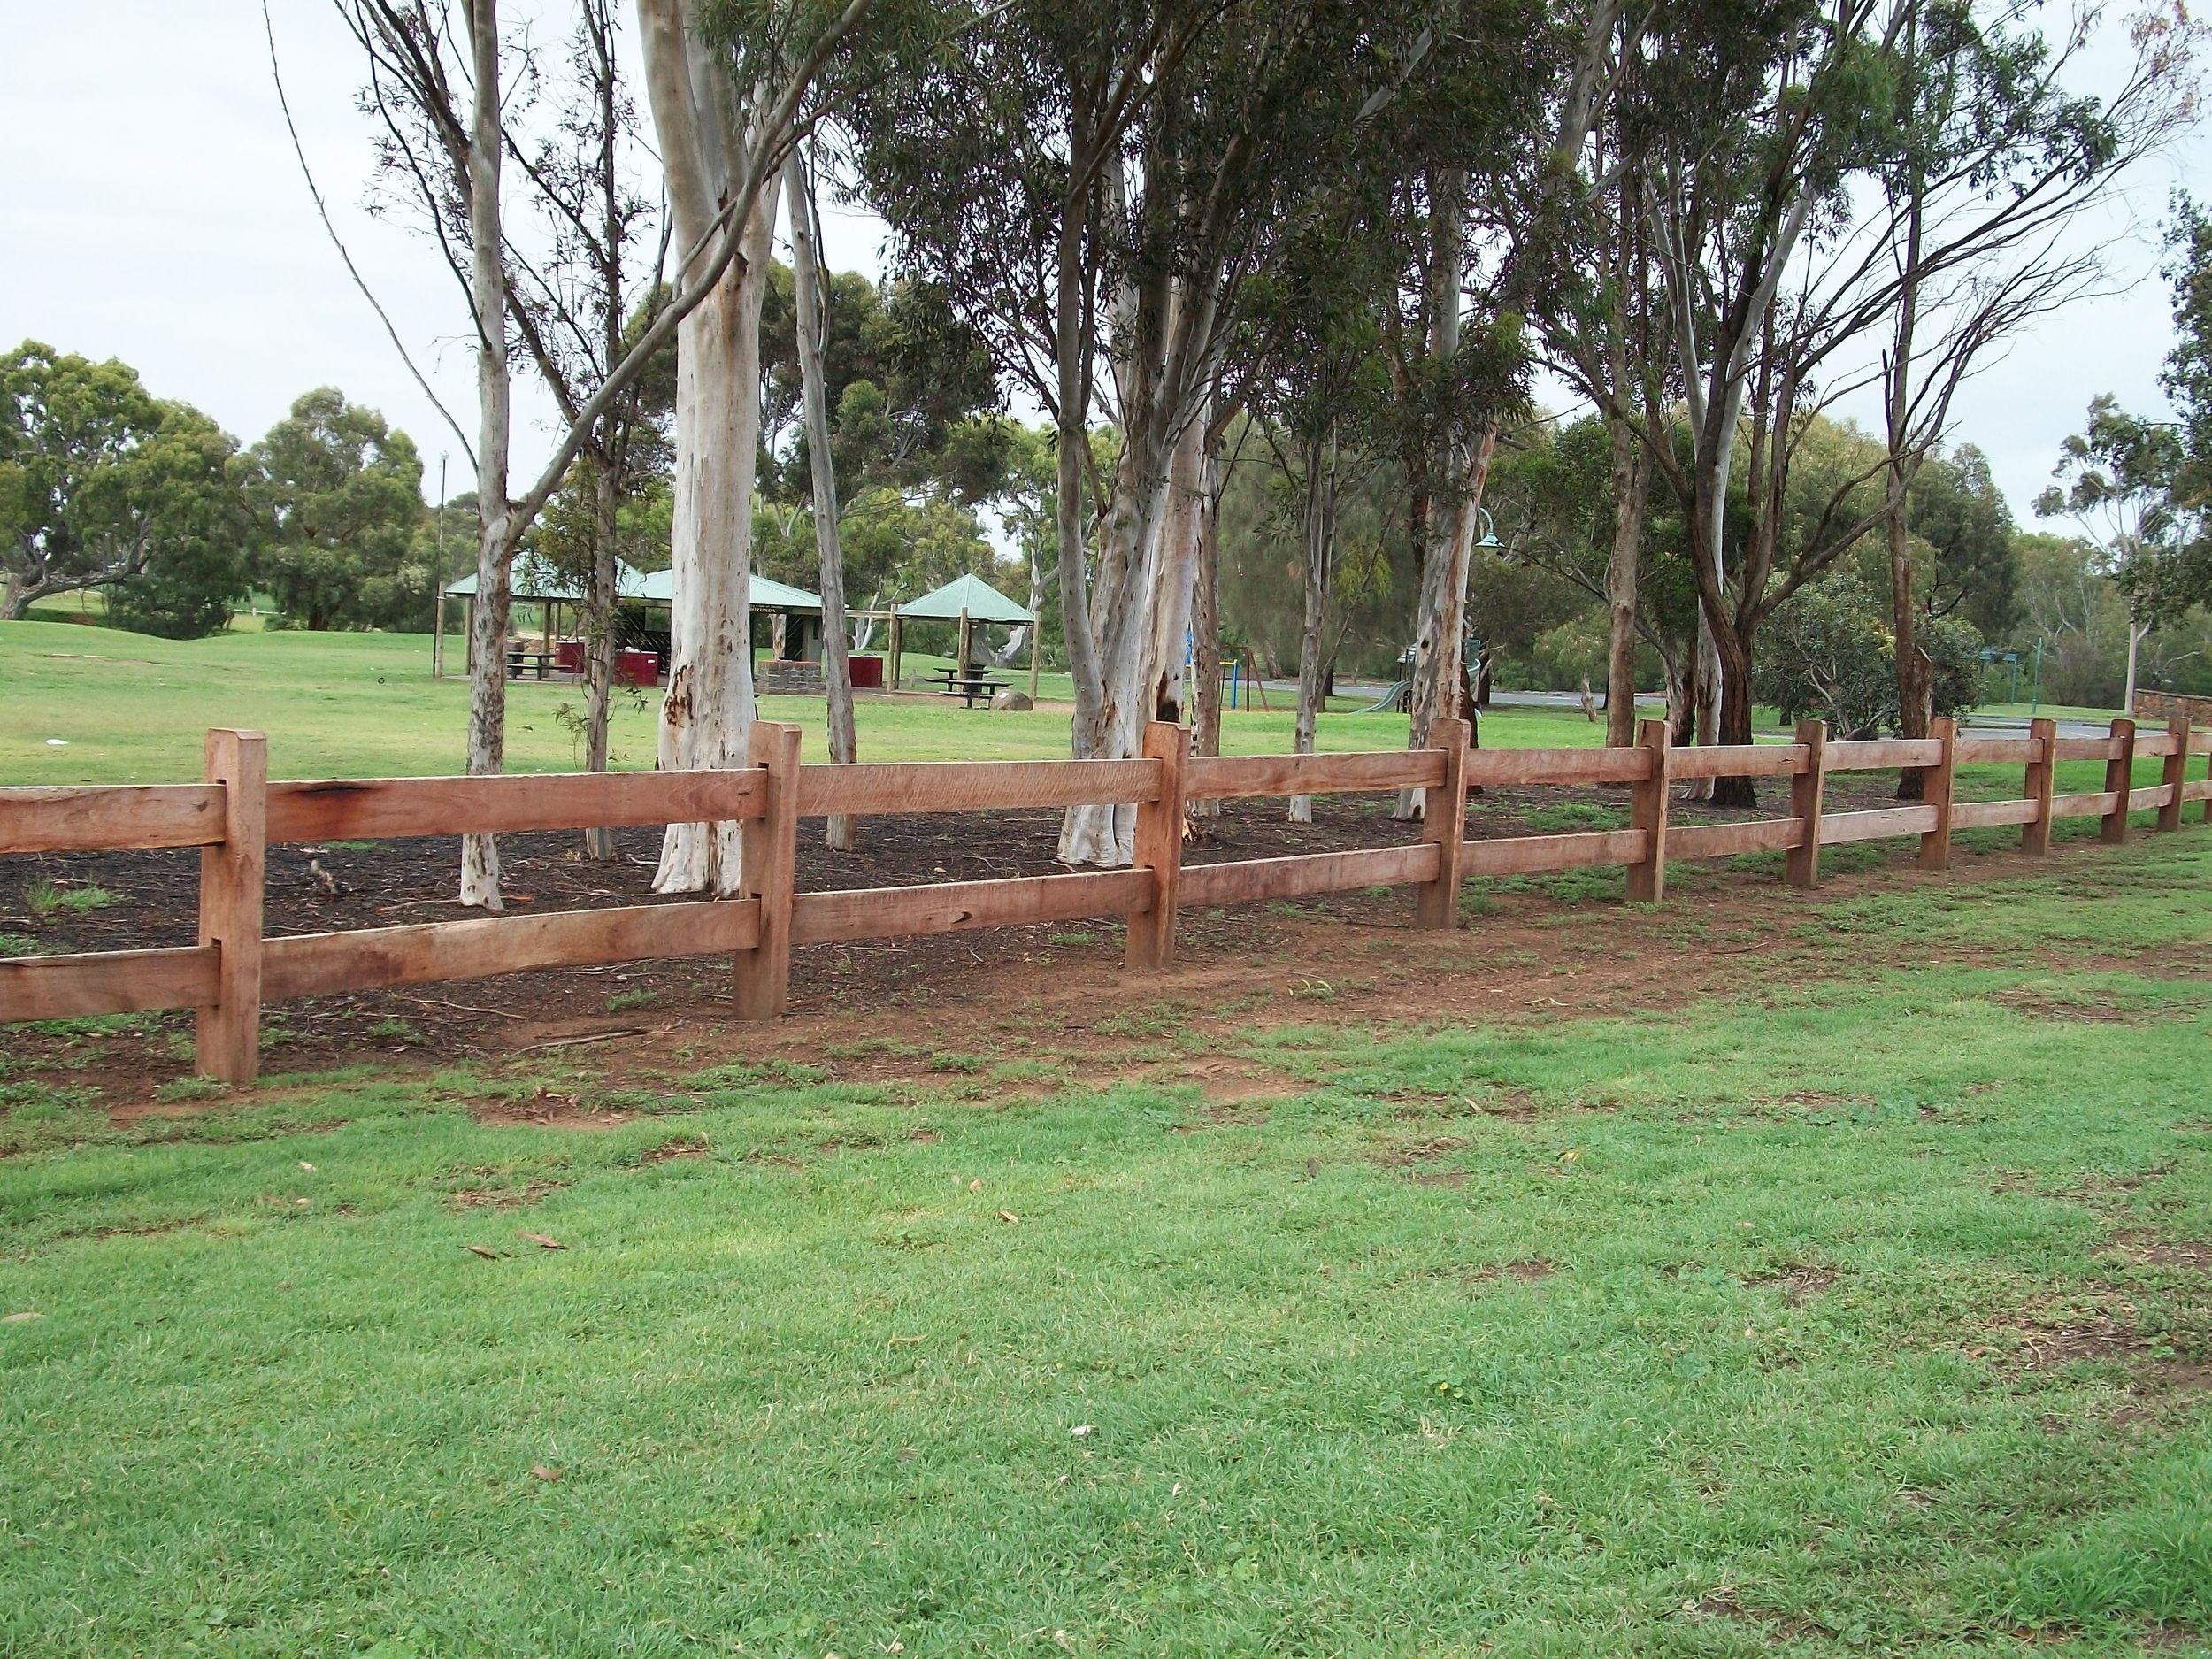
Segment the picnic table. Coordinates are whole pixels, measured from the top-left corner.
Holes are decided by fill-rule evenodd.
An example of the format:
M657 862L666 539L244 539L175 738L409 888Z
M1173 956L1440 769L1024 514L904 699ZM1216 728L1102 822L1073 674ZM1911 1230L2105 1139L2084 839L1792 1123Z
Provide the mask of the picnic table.
M546 680L557 656L557 650L525 646L511 642L507 649L507 677L515 680L533 676L539 680Z
M972 709L978 699L989 699L997 690L1003 689L1010 682L991 677L986 670L946 668L933 671L927 678L937 682L940 695L963 697L964 705Z

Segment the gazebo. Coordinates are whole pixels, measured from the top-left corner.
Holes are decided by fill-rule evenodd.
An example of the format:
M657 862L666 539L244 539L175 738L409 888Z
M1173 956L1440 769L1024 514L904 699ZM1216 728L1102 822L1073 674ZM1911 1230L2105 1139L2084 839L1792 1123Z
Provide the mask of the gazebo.
M1003 595L973 574L964 574L918 599L895 604L890 610L888 649L890 684L898 685L902 644L901 624L905 619L952 620L958 622L956 660L964 672L970 660L974 622L1027 626L1029 630L1029 658L1033 695L1036 685L1038 620L1035 613Z
M579 585L563 575L538 554L525 551L515 558L510 569L510 589L512 601L542 605L543 650L552 652L560 606L582 606L586 597ZM442 587L434 620L433 678L443 678L445 598L458 595L465 599L465 649L473 650L473 617L479 586L474 572ZM650 579L619 559L616 561L618 598L636 599L651 597L646 588Z
M818 642L822 606L818 595L755 573L750 580L750 610L769 614L771 659L795 667L806 659L809 641ZM542 653L554 652L562 606L581 608L587 599L578 584L566 578L534 552L518 554L511 568L511 597L515 602L542 605ZM673 604L673 571L643 572L617 560L617 598L666 608ZM472 641L477 580L472 572L443 587L434 623L433 677L443 677L444 596L461 596L468 604L465 639ZM818 665L809 662L817 680L811 689L818 691ZM665 649L655 648L663 659L659 666L665 671Z

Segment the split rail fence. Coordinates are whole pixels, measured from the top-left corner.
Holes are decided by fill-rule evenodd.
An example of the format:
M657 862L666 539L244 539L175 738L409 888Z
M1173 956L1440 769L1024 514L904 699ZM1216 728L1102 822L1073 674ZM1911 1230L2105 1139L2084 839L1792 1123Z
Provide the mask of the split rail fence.
M1463 722L1437 722L1435 748L1384 752L1193 758L1182 727L1149 726L1138 759L801 765L796 726L754 725L747 767L717 771L270 782L261 734L211 730L201 784L0 789L0 854L199 847L202 857L198 942L193 946L0 960L0 1022L193 1007L197 1071L225 1081L255 1077L263 1002L588 964L730 953L739 1017L767 1020L783 1012L794 946L1100 917L1125 916L1128 965L1160 969L1173 960L1177 911L1389 886L1414 889L1418 926L1451 928L1464 879L1624 865L1630 902L1660 902L1670 862L1780 849L1791 884L1816 886L1822 846L1916 836L1923 867L1946 868L1955 831L2017 824L2025 851L2047 852L2055 819L2095 816L2107 842L2124 840L2131 811L2156 809L2160 830L2177 829L2191 801L2212 821L2212 780L2187 778L2191 757L2212 752L2212 734L2177 719L2154 733L2119 719L2106 736L2061 739L2048 719L2022 736L1962 735L1946 719L1930 739L1830 741L1819 722L1801 724L1790 744L1671 749L1663 721L1646 721L1632 749L1471 749ZM731 897L277 936L263 931L265 848L287 843L734 820L745 824L738 891ZM800 818L952 812L1102 803L1134 804L1134 867L888 888L795 892L795 854ZM1427 792L1422 839L1386 847L1185 866L1182 856L1187 802L1399 789ZM1464 799L1471 786L1631 785L1629 828L1467 841ZM1671 827L1672 785L1719 776L1790 780L1786 817ZM1868 810L1824 812L1825 779L1842 772L1921 768L1924 801ZM1993 763L2024 768L2017 798L1954 801L1956 768ZM2102 791L2055 795L2056 763L2104 760ZM2158 785L2131 787L2136 761L2162 758Z

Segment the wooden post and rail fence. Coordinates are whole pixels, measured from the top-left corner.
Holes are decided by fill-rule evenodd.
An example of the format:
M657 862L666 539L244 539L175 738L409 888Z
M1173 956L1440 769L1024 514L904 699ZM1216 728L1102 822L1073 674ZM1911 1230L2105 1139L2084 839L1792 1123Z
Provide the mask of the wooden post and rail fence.
M784 1012L794 946L1094 918L1125 917L1127 965L1156 971L1173 962L1178 911L1390 886L1413 888L1418 926L1451 928L1465 879L1624 865L1631 902L1661 902L1669 863L1780 849L1792 885L1816 886L1821 847L1912 835L1924 869L1946 869L1955 831L2016 824L2026 852L2047 852L2055 818L2095 816L2107 842L2124 840L2131 811L2156 809L2160 830L2177 830L2191 801L2212 821L2212 780L2187 777L2193 757L2212 754L2212 735L2177 718L2154 734L2119 719L2104 736L2061 739L2052 720L2034 721L2028 736L1962 735L1946 719L1928 739L1830 741L1817 721L1800 725L1793 743L1671 749L1664 722L1645 720L1634 748L1471 749L1463 722L1438 722L1433 748L1382 752L1193 757L1182 727L1151 726L1138 759L801 765L798 727L759 721L751 727L748 767L715 771L270 781L261 734L211 731L202 784L0 788L0 855L197 846L202 853L198 942L191 946L0 960L0 1023L187 1007L196 1009L196 1070L222 1081L255 1078L263 1002L541 969L728 953L740 1017L764 1021ZM262 926L266 845L731 820L745 824L738 891L717 898L271 937ZM796 892L795 845L800 818L954 812L1134 803L1134 867L887 888ZM1389 847L1184 865L1183 826L1189 801L1401 790L1428 793L1421 839ZM1468 841L1464 799L1472 786L1631 786L1628 828ZM1730 775L1790 780L1788 817L1670 827L1672 785ZM1926 787L1921 803L1840 813L1824 810L1825 780L1837 772L1921 768ZM1955 768L1978 764L2022 766L2021 795L1986 802L1954 799ZM2102 791L2055 795L2055 765L2068 759L2106 762ZM2162 758L2161 783L2131 788L2134 761Z

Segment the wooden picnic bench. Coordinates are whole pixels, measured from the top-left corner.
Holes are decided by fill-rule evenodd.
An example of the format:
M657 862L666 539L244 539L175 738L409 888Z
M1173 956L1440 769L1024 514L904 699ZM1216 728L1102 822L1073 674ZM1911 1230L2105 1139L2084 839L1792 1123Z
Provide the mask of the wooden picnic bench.
M979 699L987 700L1011 682L991 677L987 671L948 668L933 671L927 678L937 682L940 695L964 698L964 706L972 709Z

